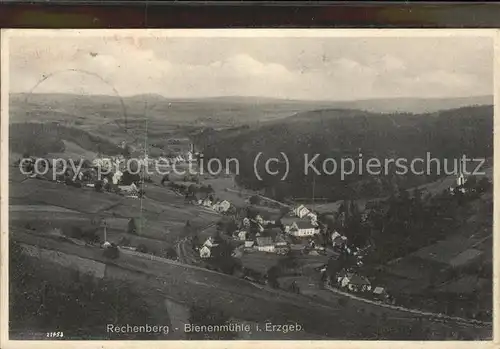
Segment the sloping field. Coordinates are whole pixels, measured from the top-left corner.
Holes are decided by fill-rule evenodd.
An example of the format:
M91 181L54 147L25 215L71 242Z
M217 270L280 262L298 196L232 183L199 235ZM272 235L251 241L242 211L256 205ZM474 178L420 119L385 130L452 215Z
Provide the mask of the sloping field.
M67 140L63 140L65 148L64 152L60 153L49 153L48 156L50 158L61 158L82 159L92 160L97 157L97 153L92 151L87 150L75 143Z
M164 201L160 202L146 198L142 200L125 197L110 193L98 193L89 188L76 188L53 182L29 179L22 182L10 182L10 198L12 206L10 223L23 227L27 224L39 230L44 231L58 227L73 227L89 224L92 218L105 218L108 224L109 238L118 243L122 237L127 237L135 247L137 243L146 245L150 251L163 250L177 241L182 234L188 220L193 228L200 228L220 219L220 216L193 205L185 204L183 198L179 198L164 188L157 188L159 196L163 197ZM126 234L129 220L133 217L138 218L143 217L137 222L140 226L140 237ZM159 245L155 247L155 240Z
M123 200L123 197L108 193L97 193L90 188L76 188L53 182L34 179L29 179L21 183L10 182L9 191L9 197L14 198L24 198L27 205L36 204L42 204L61 207L80 212L93 214L117 204Z

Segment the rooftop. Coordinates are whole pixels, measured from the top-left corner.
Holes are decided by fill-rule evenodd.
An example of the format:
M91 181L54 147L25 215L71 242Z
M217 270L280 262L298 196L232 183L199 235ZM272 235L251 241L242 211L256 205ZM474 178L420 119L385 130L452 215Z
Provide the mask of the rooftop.
M311 224L311 222L310 221L300 220L296 222L298 228L301 229L306 229L315 228L315 226Z

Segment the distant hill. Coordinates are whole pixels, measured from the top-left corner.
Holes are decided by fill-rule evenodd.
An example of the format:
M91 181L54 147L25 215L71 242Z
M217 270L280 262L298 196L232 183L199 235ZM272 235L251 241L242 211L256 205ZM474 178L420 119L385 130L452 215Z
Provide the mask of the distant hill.
M398 98L376 99L363 100L340 102L335 103L335 108L348 109L355 109L381 113L392 113L396 112L407 113L425 113L434 112L442 110L453 109L469 106L493 105L493 96L472 96L474 97L450 98Z

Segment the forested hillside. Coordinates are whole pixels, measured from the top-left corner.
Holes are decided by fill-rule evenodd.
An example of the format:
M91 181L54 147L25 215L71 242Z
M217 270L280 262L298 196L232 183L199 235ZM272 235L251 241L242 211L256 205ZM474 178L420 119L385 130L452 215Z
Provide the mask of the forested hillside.
M16 153L43 156L49 153L59 153L64 152L65 148L63 140L68 140L89 151L100 152L111 155L119 154L122 150L121 148L112 142L77 128L64 126L57 123L16 123L10 125L9 133L10 151Z
M317 153L321 155L316 162L321 170L322 160L334 157L339 165L341 157L357 158L360 149L364 159L375 157L383 163L384 159L406 158L409 164L415 157L425 158L428 151L434 159L459 159L464 153L470 158L478 157L487 158L493 155L493 106L472 106L426 114L379 114L354 110L331 109L300 113L288 118L257 127L235 129L228 131L207 130L197 136L196 142L203 151L205 159L214 158L224 159L237 157L240 166L239 183L250 188L267 190L270 195L282 200L288 195L295 197L312 197L313 177L316 197L324 197L332 200L385 195L393 192L395 188L412 187L435 179L440 176L435 167L430 175L396 175L394 166L390 167L387 175L373 176L366 173L348 176L341 180L339 171L333 175L304 175L304 155L309 153L309 160ZM284 182L273 176L264 176L264 161L260 162L259 172L263 177L262 182L257 178L253 170L254 159L259 152L264 152L264 159L278 156L283 151L290 160L290 173ZM284 162L282 162L280 173L284 173ZM451 163L449 170L454 170Z

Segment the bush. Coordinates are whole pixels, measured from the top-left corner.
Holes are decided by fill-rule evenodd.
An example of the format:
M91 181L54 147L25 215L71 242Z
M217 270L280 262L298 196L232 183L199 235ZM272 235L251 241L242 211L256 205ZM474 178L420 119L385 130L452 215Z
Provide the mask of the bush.
M170 247L166 250L165 255L165 257L169 259L176 260L178 257L177 253L175 249L171 247Z
M101 181L96 181L94 184L94 188L96 192L102 192L103 190L103 182Z
M254 195L249 198L249 203L253 205L259 205L261 202L261 198L259 196L255 195Z

